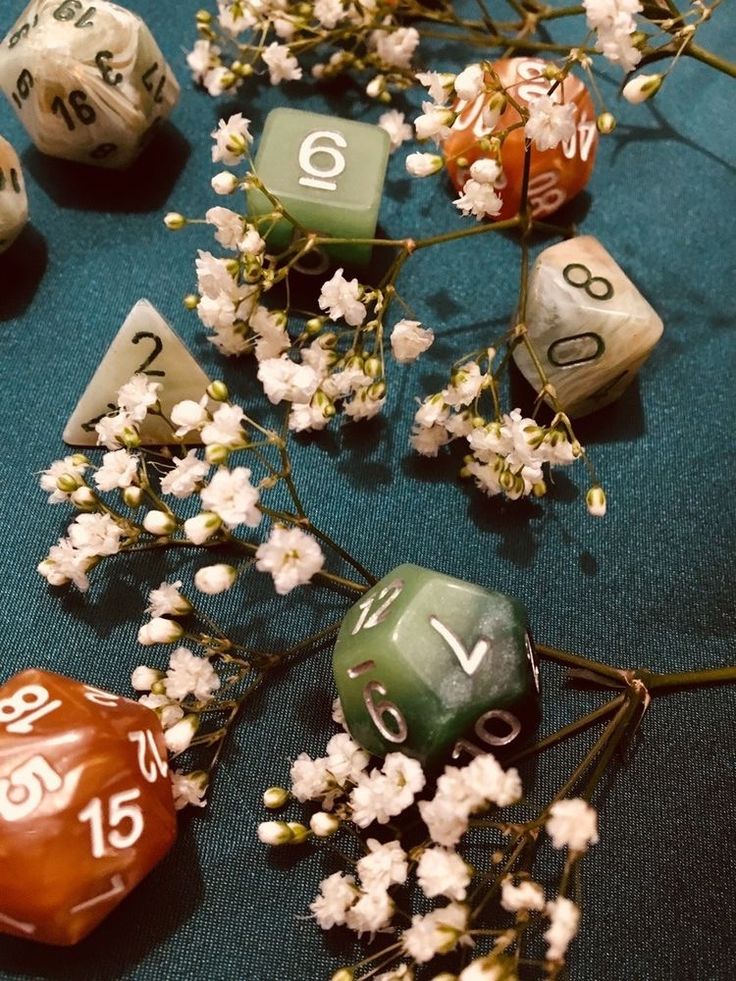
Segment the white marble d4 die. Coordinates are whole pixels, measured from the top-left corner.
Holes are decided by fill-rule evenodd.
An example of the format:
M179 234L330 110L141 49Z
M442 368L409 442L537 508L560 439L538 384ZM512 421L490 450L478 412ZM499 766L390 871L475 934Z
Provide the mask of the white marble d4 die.
M24 181L20 163L17 154L9 142L0 136L0 253L8 249L25 225L28 218L28 204Z
M580 236L547 248L538 257L530 275L526 321L529 338L562 405L570 416L584 416L616 400L630 384L664 331L661 319L601 244L592 236ZM513 354L517 365L529 383L539 392L542 387L539 374L524 344L517 342Z
M38 149L49 155L110 168L126 167L139 153L156 124L168 115L178 99L179 86L147 26L137 15L108 0L31 0L0 45L0 86Z

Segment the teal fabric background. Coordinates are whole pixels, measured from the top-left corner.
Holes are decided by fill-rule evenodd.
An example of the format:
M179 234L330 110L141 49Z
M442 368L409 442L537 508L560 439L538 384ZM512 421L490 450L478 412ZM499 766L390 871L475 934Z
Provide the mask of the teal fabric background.
M610 511L604 522L586 517L582 469L561 476L545 505L490 502L454 477L458 460L422 461L411 455L407 442L414 398L438 388L446 364L503 329L515 302L519 256L514 240L495 235L426 251L410 261L400 286L438 338L430 354L413 368L394 370L385 420L297 441L296 470L313 518L378 574L410 561L508 592L525 602L536 638L622 666L675 670L733 664L736 621L732 581L736 534L734 495L734 239L735 82L684 59L652 106L631 107L616 97L613 71L601 78L621 125L603 142L589 189L567 212L598 237L641 288L665 321L665 335L632 391L580 427L609 493ZM65 526L66 510L47 506L35 475L64 452L60 431L97 363L134 302L145 295L166 315L212 375L223 374L255 413L261 410L251 363L222 363L180 300L194 285L193 254L213 242L204 227L169 234L160 221L167 209L199 215L214 203L209 134L220 114L242 109L259 133L269 108L283 103L375 122L380 109L365 104L357 86L249 86L234 100L213 101L189 82L183 53L194 41L193 15L203 0L135 0L130 4L146 19L182 83L182 99L165 131L128 174L108 174L44 158L33 149L7 103L0 104L0 130L23 155L32 223L0 265L0 320L2 447L0 462L0 681L29 665L48 667L126 693L132 666L166 654L135 645L147 589L176 572L190 585L195 562L161 558L109 564L87 597L49 590L33 570ZM316 981L352 959L349 937L323 935L304 913L327 867L321 851L270 855L254 838L263 787L286 780L289 760L304 749L319 754L327 737L332 685L328 651L279 678L250 709L228 749L207 811L183 816L174 851L96 933L74 950L50 950L0 936L0 977L7 979ZM572 981L713 981L734 977L735 690L721 688L658 699L643 722L637 742L600 796L602 840L582 866L583 929L571 952ZM318 589L282 602L248 579L214 607L220 619L271 645L301 635L345 607L345 601ZM461 227L443 180L411 181L403 170L404 149L391 159L379 225L391 238ZM603 695L566 689L557 670L544 666L546 732L602 702ZM538 800L561 784L590 740L585 738L541 759L529 795ZM733 59L736 48L734 9L720 9L701 35L703 43ZM22 0L2 0L0 37L23 9ZM466 56L444 47L431 67L457 67Z

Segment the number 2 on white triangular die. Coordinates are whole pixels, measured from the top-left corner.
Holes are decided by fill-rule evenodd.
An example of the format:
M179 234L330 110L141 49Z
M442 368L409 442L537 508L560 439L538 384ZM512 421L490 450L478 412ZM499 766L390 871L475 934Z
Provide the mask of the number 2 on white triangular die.
M115 394L134 374L143 373L162 385L159 394L163 413L168 416L173 405L185 399L200 400L211 381L181 340L149 300L141 299L134 306L106 352L64 429L63 440L71 446L90 447L97 445L96 423L102 416L116 411ZM141 426L142 443L150 445L164 445L175 442L170 429L161 418L149 416ZM195 444L199 442L195 433L185 440Z

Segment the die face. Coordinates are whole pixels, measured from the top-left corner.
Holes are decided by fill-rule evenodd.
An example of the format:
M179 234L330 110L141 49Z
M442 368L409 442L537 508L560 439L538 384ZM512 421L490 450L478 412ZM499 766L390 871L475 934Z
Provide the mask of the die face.
M169 849L177 833L163 733L155 713L139 704L48 672L32 670L18 675L0 689L0 931L49 943L71 945L86 936L135 886Z
M612 402L624 392L662 335L663 327L661 319L599 242L591 236L582 236L552 246L540 253L530 276L527 309L527 327L529 335L563 406L573 416L583 416ZM521 371L536 390L541 387L535 366L522 344L514 348L514 358Z
M77 0L38 0L28 6L0 46L0 85L38 149L50 155L111 168L125 167L137 156L153 126L170 112L179 97L179 86L146 25L135 14L105 0L96 0L94 5Z
M28 202L22 170L17 154L9 142L0 137L0 254L8 249L15 240L27 222L28 214Z
M277 108L268 115L257 154L255 169L269 191L283 203L286 210L308 229L338 237L374 238L381 200L390 144L389 135L377 126L288 108ZM326 251L343 261L362 264L369 262L371 249L367 246L336 246ZM268 236L269 247L278 251L287 247L293 233L292 224L282 219ZM251 191L248 196L249 210L253 216L273 211L273 205L261 192Z
M550 150L540 151L533 148L530 166L529 199L534 217L541 218L551 214L581 191L587 184L593 169L598 142L598 134L594 106L585 86L575 75L568 75L552 96L553 100L574 105L576 109L576 130L571 139ZM473 103L457 100L454 107L459 113L443 146L448 174L459 192L468 178L470 164L490 154L478 147L478 141L519 122L519 114L509 105L492 128L483 124L482 113L487 97L479 96ZM536 58L514 58L497 60L492 66L504 86L511 88L515 100L525 106L533 99L546 94L552 84L541 75L548 63ZM508 219L517 214L520 204L524 158L524 129L517 129L509 133L503 144L503 174L495 186L503 202L498 220ZM458 166L458 158L467 159L467 166Z
M473 726L483 745L477 751L496 749L516 739L523 728L536 725L536 682L523 609L512 598L414 566L401 566L371 589L345 618L336 645L334 659L335 678L349 728L356 740L378 756L397 749L431 765L448 756Z

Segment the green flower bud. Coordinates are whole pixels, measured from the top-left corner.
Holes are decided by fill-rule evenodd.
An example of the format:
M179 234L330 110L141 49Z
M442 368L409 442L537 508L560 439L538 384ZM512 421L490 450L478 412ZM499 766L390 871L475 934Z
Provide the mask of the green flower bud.
M265 791L263 795L263 803L266 808L275 810L280 808L285 805L289 798L289 792L284 788L276 786L272 786Z

